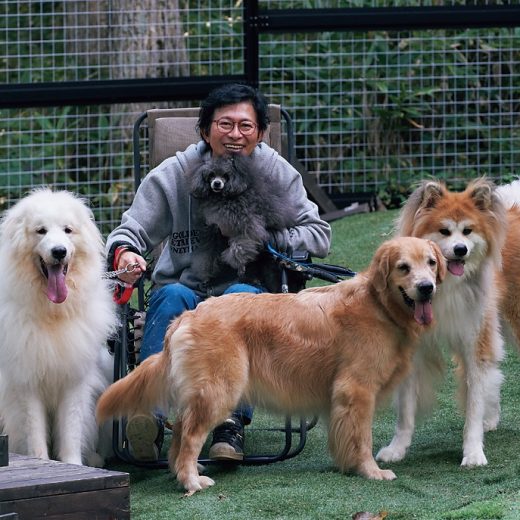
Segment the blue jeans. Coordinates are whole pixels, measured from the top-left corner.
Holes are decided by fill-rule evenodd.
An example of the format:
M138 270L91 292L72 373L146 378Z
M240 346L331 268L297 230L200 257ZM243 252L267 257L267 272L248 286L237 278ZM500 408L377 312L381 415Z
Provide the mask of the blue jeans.
M202 300L194 291L179 283L164 286L154 291L151 296L146 317L141 348L141 360L145 359L151 355L161 351L166 331L171 321L185 311L194 309ZM238 283L228 287L223 294L240 293L263 293L262 289L251 285ZM241 416L247 425L252 421L253 407L242 403L234 413Z

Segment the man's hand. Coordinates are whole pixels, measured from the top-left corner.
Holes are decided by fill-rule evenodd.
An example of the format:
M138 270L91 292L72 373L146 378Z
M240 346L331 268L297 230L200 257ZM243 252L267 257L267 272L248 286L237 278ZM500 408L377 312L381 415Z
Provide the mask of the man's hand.
M119 274L119 279L129 284L133 285L142 275L146 270L147 264L143 257L134 252L128 251L124 251L119 255L118 262L116 269L124 269L128 266L132 264L138 264L137 267L131 268L131 270L120 275Z

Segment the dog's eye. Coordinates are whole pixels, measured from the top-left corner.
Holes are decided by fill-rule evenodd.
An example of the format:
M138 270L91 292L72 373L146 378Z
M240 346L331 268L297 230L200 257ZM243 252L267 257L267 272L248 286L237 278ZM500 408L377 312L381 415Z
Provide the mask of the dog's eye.
M451 234L450 230L446 228L441 228L439 231L440 234L444 236L450 236Z
M437 264L436 260L435 260L431 258L428 261L428 265L432 267L436 266Z
M39 227L41 228L37 228L36 231L37 234L44 235L47 233L47 229L44 227Z
M399 269L402 273L407 274L410 272L410 268L409 264L405 263L404 263L397 265L398 271Z
M67 234L71 234L73 231L71 227L67 226L65 227L64 228L64 232Z
M463 235L465 235L466 236L471 234L472 233L472 229L470 228L464 228L463 231Z

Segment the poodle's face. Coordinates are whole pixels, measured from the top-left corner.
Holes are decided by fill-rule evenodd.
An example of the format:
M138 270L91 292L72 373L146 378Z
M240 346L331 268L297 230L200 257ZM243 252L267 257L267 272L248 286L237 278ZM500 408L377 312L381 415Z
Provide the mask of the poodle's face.
M201 167L194 175L192 186L192 194L199 198L206 198L210 197L227 198L234 197L243 193L248 187L247 176L242 168L237 167L233 158L228 156L215 159Z

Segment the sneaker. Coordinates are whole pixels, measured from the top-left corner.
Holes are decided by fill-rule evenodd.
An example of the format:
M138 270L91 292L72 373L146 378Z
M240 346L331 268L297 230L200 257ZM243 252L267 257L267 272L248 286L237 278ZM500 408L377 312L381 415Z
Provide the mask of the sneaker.
M164 436L164 424L162 420L152 415L141 415L133 415L128 421L126 427L126 437L129 444L129 452L137 461L158 461Z
M243 423L239 417L233 415L213 431L213 438L209 453L209 458L213 460L232 461L242 461L244 457L244 427Z

